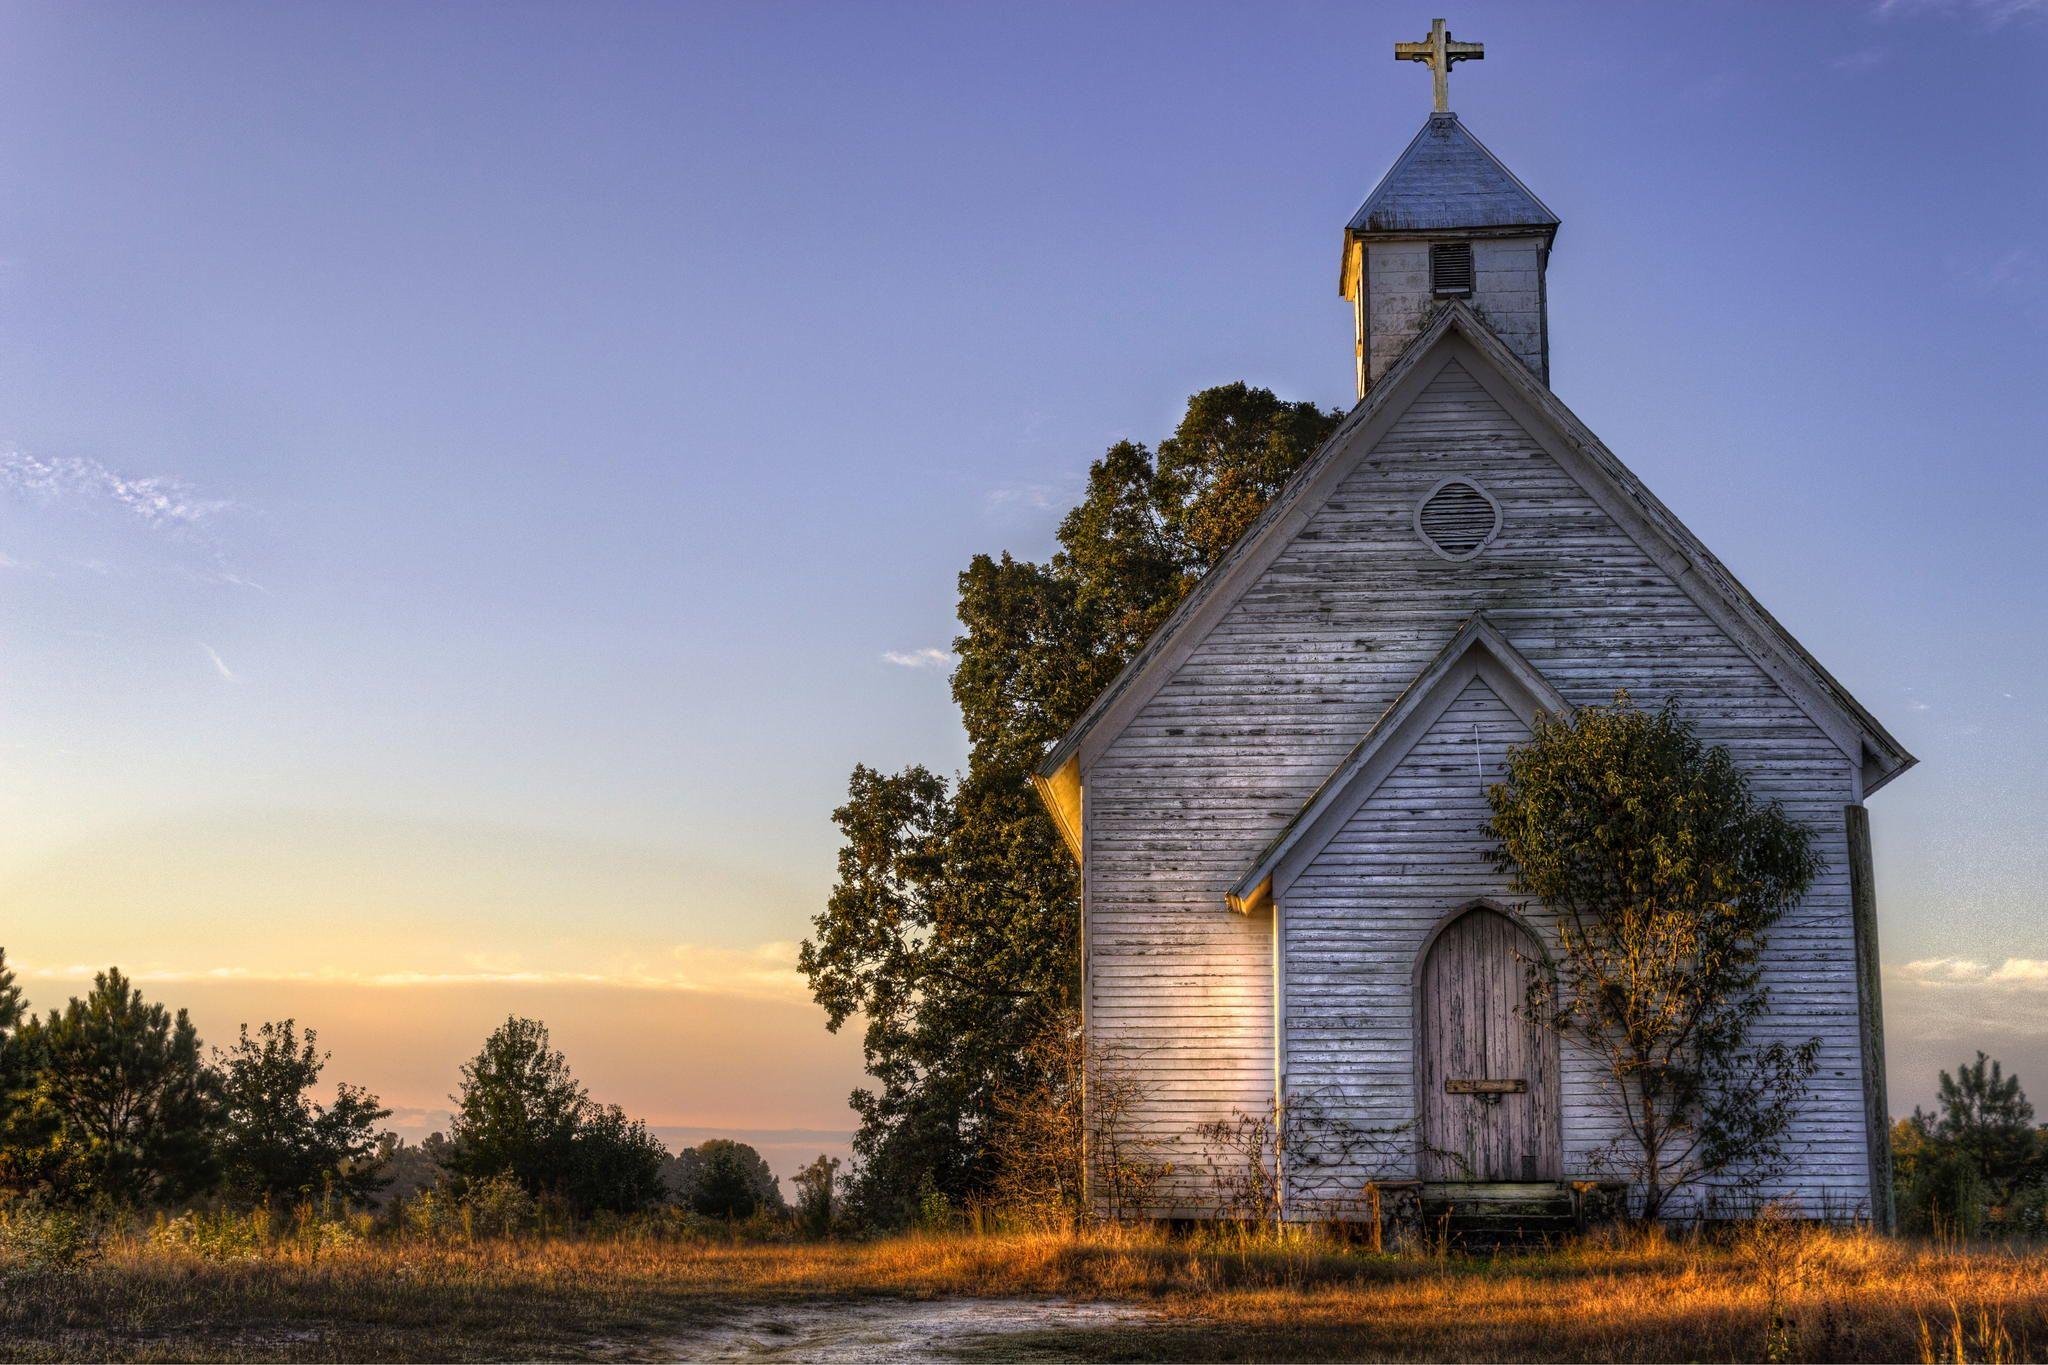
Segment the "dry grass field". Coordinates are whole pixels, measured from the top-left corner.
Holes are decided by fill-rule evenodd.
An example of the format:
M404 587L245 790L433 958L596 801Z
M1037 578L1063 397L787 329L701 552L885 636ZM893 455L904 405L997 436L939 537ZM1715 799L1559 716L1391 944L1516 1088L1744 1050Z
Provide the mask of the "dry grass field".
M1695 1240L1634 1232L1543 1251L1483 1256L1372 1253L1312 1236L1171 1238L1147 1231L908 1236L870 1242L762 1243L645 1234L464 1240L287 1236L207 1245L139 1232L111 1237L75 1266L40 1264L0 1249L0 1358L16 1360L664 1359L732 1349L729 1325L801 1311L935 1300L1041 1298L1137 1305L1140 1320L1089 1318L996 1335L950 1332L939 1352L965 1359L1188 1360L2019 1360L2048 1356L2048 1258L2031 1249L1900 1244L1864 1235L1766 1223L1724 1239Z

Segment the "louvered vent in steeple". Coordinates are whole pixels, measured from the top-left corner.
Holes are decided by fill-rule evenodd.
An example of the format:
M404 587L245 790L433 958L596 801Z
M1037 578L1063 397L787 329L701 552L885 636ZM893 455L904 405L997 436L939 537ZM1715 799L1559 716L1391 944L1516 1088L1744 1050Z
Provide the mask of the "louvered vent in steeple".
M1474 274L1472 244L1468 242L1434 243L1430 249L1430 260L1432 293L1439 297L1469 297L1473 291Z
M1490 495L1471 481L1456 477L1439 483L1416 508L1416 530L1432 549L1449 560L1466 560L1476 555L1492 541L1501 527L1501 511Z

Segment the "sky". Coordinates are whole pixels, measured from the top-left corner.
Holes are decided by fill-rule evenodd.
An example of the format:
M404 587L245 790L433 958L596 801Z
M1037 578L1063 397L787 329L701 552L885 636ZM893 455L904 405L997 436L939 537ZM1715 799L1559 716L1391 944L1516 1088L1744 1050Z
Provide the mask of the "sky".
M1454 71L1453 108L1563 219L1549 278L1552 386L1923 762L1872 800L1895 1109L1931 1098L1935 1069L1987 1047L2048 1096L2048 709L2042 501L2048 494L2048 0L1648 6L1464 2L1452 10L1403 4L0 5L0 828L0 942L43 1008L116 962L223 1044L238 1024L293 1014L416 1135L442 1122L459 1065L507 1012L539 1015L598 1100L622 1103L677 1141L723 1131L753 1139L780 1169L845 1143L859 1040L828 1034L792 963L834 877L834 809L853 764L959 766L965 747L946 693L954 575L976 551L1042 556L1091 459L1118 438L1158 439L1193 390L1241 378L1332 407L1351 402L1349 312L1335 292L1342 225L1428 113L1429 73L1390 54L1440 13L1488 54Z

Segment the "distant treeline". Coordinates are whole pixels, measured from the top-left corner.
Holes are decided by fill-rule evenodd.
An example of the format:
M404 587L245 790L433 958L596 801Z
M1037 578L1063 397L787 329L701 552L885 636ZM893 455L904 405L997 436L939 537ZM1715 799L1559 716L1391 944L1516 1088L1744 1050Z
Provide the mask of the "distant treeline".
M556 1210L570 1218L634 1213L673 1203L706 1217L732 1220L788 1212L776 1178L754 1148L718 1138L674 1154L620 1107L593 1102L537 1020L509 1017L461 1069L450 1130L413 1146L380 1127L391 1113L365 1088L340 1082L324 1104L314 1096L329 1056L318 1049L316 1032L290 1019L243 1027L232 1047L205 1049L185 1010L150 1002L115 968L98 975L90 994L33 1016L0 948L0 1196L61 1205L142 1208L216 1203L234 1208L330 1201L349 1206L390 1208L403 1199L422 1203L424 1218L449 1209ZM807 1221L830 1223L834 1161L822 1156L798 1178Z
M89 994L33 1016L0 949L0 1199L127 1209L211 1204L237 1208L321 1201L398 1211L427 1224L454 1217L514 1224L552 1210L569 1220L676 1206L710 1219L784 1218L821 1233L845 1217L835 1204L836 1160L821 1156L797 1176L798 1207L790 1210L767 1163L747 1144L716 1138L674 1154L620 1107L592 1101L539 1021L511 1016L460 1071L450 1129L412 1145L380 1127L390 1112L363 1087L338 1082L325 1103L314 1097L327 1061L314 1032L290 1019L242 1027L232 1047L205 1049L186 1012L148 1001L117 969L99 974ZM1980 1052L1974 1061L1940 1075L1937 1107L1897 1121L1892 1132L1896 1204L1904 1232L2030 1237L2048 1234L2048 1127L2040 1126L2018 1080ZM1079 1217L1079 1055L1049 1069L1067 1082L1008 1104L1009 1128L1036 1134L1004 1163L1035 1178L999 1192L999 1203L1051 1202ZM927 1174L915 1187L890 1192L932 1223L951 1216Z

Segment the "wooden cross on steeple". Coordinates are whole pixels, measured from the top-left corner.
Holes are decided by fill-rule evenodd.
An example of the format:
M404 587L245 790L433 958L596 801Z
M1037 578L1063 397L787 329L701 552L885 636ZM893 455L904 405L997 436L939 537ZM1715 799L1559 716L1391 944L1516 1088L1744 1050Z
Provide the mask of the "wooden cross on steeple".
M1420 42L1396 42L1395 49L1396 60L1409 60L1425 63L1432 68L1435 112L1449 112L1448 95L1448 82L1451 65L1457 61L1484 59L1483 43L1452 41L1443 18L1433 19L1430 37Z

